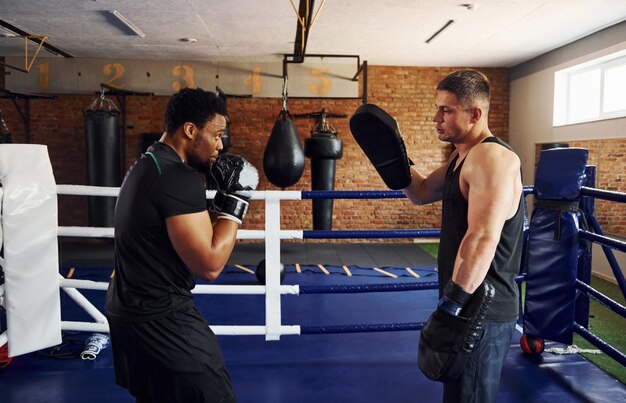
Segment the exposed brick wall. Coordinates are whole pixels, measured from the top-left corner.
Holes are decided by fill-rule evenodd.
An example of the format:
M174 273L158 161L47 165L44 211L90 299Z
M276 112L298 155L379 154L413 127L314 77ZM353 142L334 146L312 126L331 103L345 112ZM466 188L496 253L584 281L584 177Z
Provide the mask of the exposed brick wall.
M433 130L434 97L436 83L455 68L436 68L368 66L368 101L379 105L393 115L398 121L406 143L408 154L422 172L430 172L444 162L449 155L449 145L440 142ZM84 124L82 111L94 100L95 96L61 95L55 100L30 100L31 143L48 144L57 183L86 184ZM438 228L440 219L440 203L424 206L413 206L405 199L388 199L384 200L335 200L333 229L365 229ZM253 98L230 98L228 103L232 124L232 152L242 154L259 169L261 176L260 189L278 189L267 181L263 173L263 154L265 146L281 107L281 99ZM350 134L347 119L330 119L344 145L343 158L337 161L336 190L383 190L385 186ZM141 150L141 134L163 131L163 114L168 97L160 96L128 96L126 100L126 167L130 166ZM492 80L493 88L490 126L493 132L504 140L508 139L509 86L507 69L482 69ZM316 112L323 108L332 113L350 115L360 104L360 99L328 99L288 98L288 110L293 114ZM281 204L281 229L312 229L311 201L286 201ZM61 196L60 201L60 225L87 225L86 198L75 196ZM7 116L7 123L14 133L14 141L21 142L24 134L22 123L10 101L2 100L0 106ZM263 229L265 219L261 201L253 201L243 228L248 229ZM295 119L301 146L316 122L311 119ZM288 190L307 190L311 187L310 160L306 159L305 171L299 182Z

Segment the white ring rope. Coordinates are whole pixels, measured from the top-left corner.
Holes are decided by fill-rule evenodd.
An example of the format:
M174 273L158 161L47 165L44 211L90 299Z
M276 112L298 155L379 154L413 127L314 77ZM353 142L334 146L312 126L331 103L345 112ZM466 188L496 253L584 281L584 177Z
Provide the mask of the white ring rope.
M97 186L75 185L57 184L57 194L70 195L97 196L117 197L120 189L119 187L101 187ZM301 191L268 191L274 194L278 194L281 200L301 200ZM251 200L262 200L266 199L266 191L253 191L252 194ZM206 197L210 199L214 198L216 191L210 191L206 190Z
M81 307L94 319L99 323L108 323L106 317L85 297L75 288L64 286L60 287ZM59 275L62 280L64 276Z
M223 285L197 284L192 291L193 294L207 294L230 295L258 295L265 294L266 290L266 286L258 285ZM60 286L64 288L75 289L101 290L106 291L109 285L109 282L98 282L90 280L70 279L66 279L61 276L60 282ZM282 295L300 295L300 290L299 285L281 285L280 289Z
M59 226L57 232L58 236L77 237L102 238L114 238L114 229L111 227L91 227L69 226ZM265 231L261 230L239 230L237 234L237 239L256 240L265 239ZM280 239L303 239L303 230L280 230Z
M280 295L300 295L299 285L280 285L278 273L267 271L267 286L257 285L221 285L199 284L192 290L192 294L213 294L266 295L266 326L210 326L216 335L265 335L267 340L278 340L281 335L289 335L300 334L300 326L282 326L281 321ZM266 230L238 230L237 239L245 239L266 240L266 257L270 254L274 260L280 260L280 239L303 239L303 230L280 230L280 209L279 204L281 200L302 200L302 191L254 191L251 200L265 200ZM76 289L107 290L109 283L75 279L66 279L61 276L59 283L60 287L95 319L98 323L61 321L62 330L109 332L106 318ZM119 193L119 187L107 187L76 185L56 185L57 195L71 195L117 197ZM57 230L57 236L104 238L114 238L114 228L101 227L59 226ZM216 191L206 191L207 200L215 196ZM271 222L269 234L267 223ZM268 261L268 268L273 263Z

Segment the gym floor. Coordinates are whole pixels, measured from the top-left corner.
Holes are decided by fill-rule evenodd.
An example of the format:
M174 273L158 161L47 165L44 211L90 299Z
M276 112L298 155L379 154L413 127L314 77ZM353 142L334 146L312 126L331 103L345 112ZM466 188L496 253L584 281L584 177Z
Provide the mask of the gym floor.
M442 386L438 383L429 381L419 372L416 362L419 331L284 336L278 341L265 341L264 336L220 336L220 341L238 398L240 403L323 402L441 402ZM16 357L10 365L0 371L0 403L20 402L134 402L126 390L114 385L111 348L103 350L95 361L83 361L77 357L88 334L66 333L62 346ZM435 260L415 244L394 244L282 243L281 256L287 272L284 283L305 285L397 283L436 280ZM516 332L503 371L498 402L626 402L626 386L578 355L558 355L547 353L537 356L524 355L519 346L520 334ZM304 326L418 322L425 320L433 309L437 298L435 290L351 294L308 294L297 296L283 296L282 323ZM220 325L241 324L261 325L264 320L264 296L197 295L196 303L209 322ZM62 274L67 275L74 266L73 278L106 281L110 274L110 244L82 245L69 243L61 246ZM256 284L256 277L235 265L253 269L263 257L263 244L238 244L226 270L217 282L224 284ZM62 293L62 320L88 320L84 313ZM104 292L83 291L84 295L99 307L103 306ZM353 275L348 278L342 267L348 265ZM420 275L419 279L408 273L407 266ZM379 267L396 278L372 269ZM317 264L323 264L330 274L325 274ZM547 348L565 346L548 343ZM300 273L296 273L296 262L300 265Z

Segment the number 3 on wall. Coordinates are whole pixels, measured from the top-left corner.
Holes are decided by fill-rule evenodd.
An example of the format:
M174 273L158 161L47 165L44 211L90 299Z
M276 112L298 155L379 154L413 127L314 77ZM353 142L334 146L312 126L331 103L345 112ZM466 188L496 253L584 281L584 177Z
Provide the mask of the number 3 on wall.
M192 67L187 65L177 65L172 70L172 75L175 77L180 77L180 80L176 80L172 82L172 89L177 92L182 88L195 88L194 72Z
M112 64L105 64L103 67L102 72L104 76L108 76L112 77L105 83L110 86L118 89L122 89L125 87L125 83L121 82L117 82L125 73L125 67L121 64L116 63Z

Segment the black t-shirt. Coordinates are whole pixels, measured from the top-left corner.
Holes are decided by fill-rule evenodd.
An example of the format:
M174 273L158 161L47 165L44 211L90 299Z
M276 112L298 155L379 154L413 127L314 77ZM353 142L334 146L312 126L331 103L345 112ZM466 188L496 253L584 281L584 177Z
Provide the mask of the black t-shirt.
M505 222L495 254L486 277L495 288L495 296L486 313L485 320L500 322L516 319L518 315L518 288L514 278L519 272L522 244L522 235L524 218L523 194L520 198L516 214ZM438 259L439 282L440 296L443 289L452 276L456 257L461 242L467 231L468 202L462 194L459 185L459 178L461 170L465 161L463 160L458 167L454 169L458 156L450 163L446 177L442 208L442 220ZM483 142L494 142L510 149L508 145L495 137L489 137ZM487 193L484 197L490 197Z
M130 168L121 187L115 210L115 275L111 282L107 293L106 308L107 315L120 320L146 320L158 318L191 305L195 279L173 248L166 229L165 219L172 216L199 212L206 209L205 190L197 171L184 163L173 149L167 145L156 142Z

